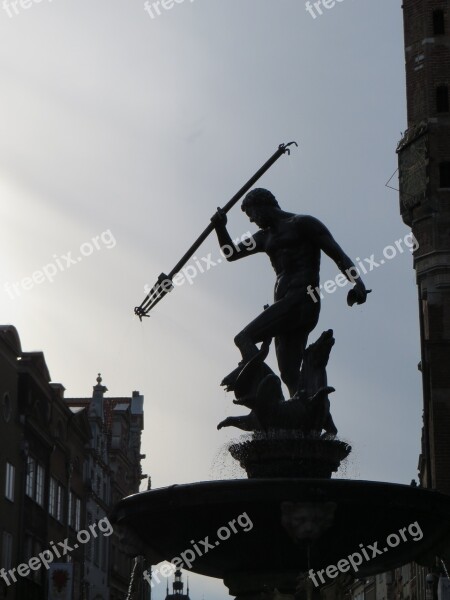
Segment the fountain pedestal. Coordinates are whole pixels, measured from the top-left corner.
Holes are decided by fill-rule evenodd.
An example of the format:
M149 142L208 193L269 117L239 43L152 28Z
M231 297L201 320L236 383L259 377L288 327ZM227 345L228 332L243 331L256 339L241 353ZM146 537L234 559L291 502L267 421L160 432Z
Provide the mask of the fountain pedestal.
M318 478L328 479L338 470L341 463L351 453L351 447L344 442L334 439L328 439L321 437L312 437L304 436L301 432L281 431L269 436L254 436L253 439L231 445L229 451L233 458L238 461L250 479L279 477Z

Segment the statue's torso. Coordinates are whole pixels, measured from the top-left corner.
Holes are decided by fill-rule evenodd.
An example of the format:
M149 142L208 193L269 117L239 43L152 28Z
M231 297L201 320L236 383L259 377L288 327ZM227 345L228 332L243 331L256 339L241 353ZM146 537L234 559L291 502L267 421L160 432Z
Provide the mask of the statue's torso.
M275 296L277 300L285 295L288 290L303 292L309 285L316 287L319 281L320 261L320 248L317 242L311 234L311 229L308 222L309 218L298 215L293 216L278 223L276 229L271 228L264 231L263 245L277 276L277 281L275 287Z

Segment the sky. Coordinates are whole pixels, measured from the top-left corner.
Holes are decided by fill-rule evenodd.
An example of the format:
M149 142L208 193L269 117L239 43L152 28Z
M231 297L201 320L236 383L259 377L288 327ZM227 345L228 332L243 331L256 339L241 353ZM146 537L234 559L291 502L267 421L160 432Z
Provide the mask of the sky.
M257 185L272 190L285 210L319 217L352 259L360 258L367 267L365 285L373 290L366 304L349 308L346 303L347 287L324 296L319 324L309 338L312 343L325 329L333 328L336 340L328 366L328 381L337 390L331 397L332 413L341 437L354 449L338 477L407 483L417 475L422 410L418 308L412 256L404 241L410 231L400 218L397 192L385 186L397 168L395 148L406 125L406 109L401 1L342 0L320 14L307 12L304 0L186 0L156 9L142 0L24 0L23 5L5 1L0 8L2 92L0 96L0 249L2 260L0 303L3 323L17 327L24 351L43 350L53 381L64 384L67 397L91 395L98 371L111 396L126 396L138 389L145 397L144 468L156 488L178 483L244 477L227 453L227 444L241 435L238 430L215 428L227 416L244 413L219 386L221 380L240 359L232 338L272 300L274 275L265 254L232 263L220 262L168 295L142 324L132 313L161 272L169 272L206 225L218 206L222 206L283 142L298 141L299 148L280 159ZM227 594L222 583L192 575L191 597L219 598ZM229 215L229 230L234 238L256 230L237 206ZM218 243L213 233L196 253L197 258L218 259ZM326 256L322 261L321 282L334 278L339 270ZM163 600L166 589L154 588L154 599Z

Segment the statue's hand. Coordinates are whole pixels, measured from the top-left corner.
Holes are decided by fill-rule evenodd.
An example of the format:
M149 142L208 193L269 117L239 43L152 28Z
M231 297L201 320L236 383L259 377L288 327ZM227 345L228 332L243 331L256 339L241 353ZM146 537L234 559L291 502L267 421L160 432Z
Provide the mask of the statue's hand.
M366 290L365 286L361 281L357 281L355 285L349 292L347 296L347 305L352 306L355 304L361 304L365 303L367 298L367 294L371 292L371 290Z
M211 217L211 221L215 227L220 226L224 227L227 223L227 216L225 212L219 207L218 207L216 213Z

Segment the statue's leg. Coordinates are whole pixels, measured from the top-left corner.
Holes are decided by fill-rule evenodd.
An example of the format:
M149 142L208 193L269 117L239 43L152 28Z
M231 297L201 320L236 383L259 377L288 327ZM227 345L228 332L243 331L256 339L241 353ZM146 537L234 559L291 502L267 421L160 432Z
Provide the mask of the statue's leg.
M292 307L292 303L287 298L277 301L266 309L240 332L234 339L234 341L241 353L244 362L249 361L258 351L256 344L265 340L273 338L282 332L288 330L291 319Z
M300 375L300 370L305 350L309 332L304 333L304 330L295 330L289 333L275 337L275 345L278 365L280 370L280 374L281 378L288 388L291 399L298 390Z
M275 344L278 364L280 371L281 378L288 388L292 398L298 390L300 379L300 370L305 352L308 336L317 324L321 305L312 303L308 297L305 301L305 290L295 288L290 290L280 303L284 303L286 314L285 321L286 325L276 337Z

